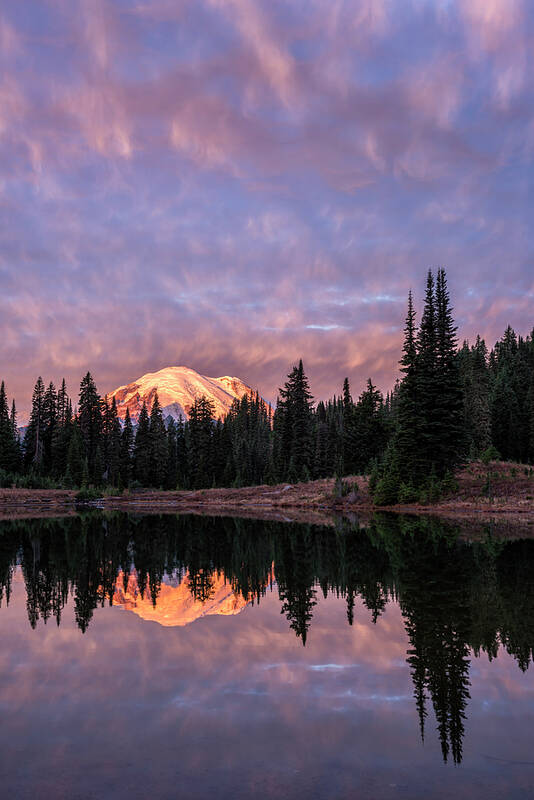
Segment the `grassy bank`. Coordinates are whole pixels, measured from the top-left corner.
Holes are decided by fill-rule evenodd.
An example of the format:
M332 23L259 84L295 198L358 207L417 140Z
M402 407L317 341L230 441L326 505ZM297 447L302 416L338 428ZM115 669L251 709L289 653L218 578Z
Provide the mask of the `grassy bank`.
M115 495L108 492L96 501L100 507L143 512L158 511L178 512L201 511L208 513L239 513L259 517L296 518L310 512L319 517L339 513L360 513L378 510L370 496L367 477L356 476L343 479L342 485L331 478L292 485L286 484L224 489L220 488L191 491L134 490ZM489 518L519 519L524 523L534 523L534 473L532 469L518 464L495 462L487 465L474 461L457 474L457 491L432 503L389 506L387 510L395 512L431 514L459 519ZM77 492L72 490L0 488L0 517L7 517L24 513L49 513L74 510L77 504Z

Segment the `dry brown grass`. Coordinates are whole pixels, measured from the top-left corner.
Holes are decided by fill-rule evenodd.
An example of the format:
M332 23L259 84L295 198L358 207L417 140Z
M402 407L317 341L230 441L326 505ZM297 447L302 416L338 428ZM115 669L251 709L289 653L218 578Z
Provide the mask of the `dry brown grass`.
M237 514L258 518L306 520L331 518L332 514L369 513L376 510L369 495L367 479L362 477L349 477L344 480L358 485L358 491L343 498L334 497L334 479L325 479L299 484L286 484L228 489L211 489L191 491L162 492L155 490L138 490L115 497L105 497L99 504L106 508L140 512L184 512ZM487 467L480 462L473 462L457 474L459 489L453 496L443 498L437 504L422 506L417 504L389 507L389 511L430 514L459 519L499 518L512 521L519 518L524 522L534 522L534 475L521 464L494 462ZM62 490L0 489L0 517L13 516L15 512L51 512L74 510L75 491ZM492 498L485 491L488 469L491 474Z

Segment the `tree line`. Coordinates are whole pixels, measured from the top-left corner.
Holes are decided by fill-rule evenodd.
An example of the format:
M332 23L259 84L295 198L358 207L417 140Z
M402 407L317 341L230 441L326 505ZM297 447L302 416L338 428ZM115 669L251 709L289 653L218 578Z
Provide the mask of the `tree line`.
M299 481L354 474L369 474L370 488L378 504L408 502L452 484L454 470L468 460L487 455L527 463L534 463L534 332L522 339L510 326L490 351L481 337L459 347L445 271L440 268L435 275L429 270L419 325L411 291L409 295L400 368L402 377L385 397L370 379L357 399L353 399L348 378L344 380L340 394L327 401L314 402L302 360L292 369L280 391L274 412L257 394L236 399L225 419L216 420L214 406L207 397L197 397L186 419L165 419L156 393L150 407L144 404L137 420L120 419L115 401L101 396L89 371L82 379L76 403L69 397L64 379L59 389L38 377L33 393L30 419L22 439L19 435L15 402L9 403L3 381L0 387L0 481L2 485L124 488L130 486L158 487L163 489L225 487Z

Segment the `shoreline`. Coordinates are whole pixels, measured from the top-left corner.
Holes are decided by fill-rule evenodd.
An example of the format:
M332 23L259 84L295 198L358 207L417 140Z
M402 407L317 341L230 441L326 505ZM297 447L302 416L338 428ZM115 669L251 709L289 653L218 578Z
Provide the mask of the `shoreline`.
M28 518L38 516L66 516L90 508L139 514L160 513L192 513L206 515L236 516L266 520L331 524L338 518L370 517L377 513L386 513L436 517L451 523L470 525L494 525L524 528L529 535L534 535L534 480L517 475L518 466L498 464L500 481L495 480L496 492L492 502L480 492L481 477L485 474L482 468L474 469L472 464L458 475L459 492L430 505L411 504L390 506L375 506L369 494L366 477L345 477L345 483L357 488L341 499L334 496L334 479L325 479L296 484L263 485L243 488L164 491L146 489L129 491L121 495L106 495L94 502L76 503L76 490L0 489L0 520Z

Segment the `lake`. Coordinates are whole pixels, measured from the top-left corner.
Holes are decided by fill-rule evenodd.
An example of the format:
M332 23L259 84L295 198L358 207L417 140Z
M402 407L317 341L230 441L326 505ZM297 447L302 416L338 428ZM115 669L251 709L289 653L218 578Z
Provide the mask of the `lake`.
M471 543L462 528L434 520L381 515L364 525L355 520L325 527L225 518L163 515L145 516L93 513L59 519L13 520L0 523L0 794L7 798L189 798L524 798L534 793L534 687L532 662L534 639L534 540L500 540L490 531Z

